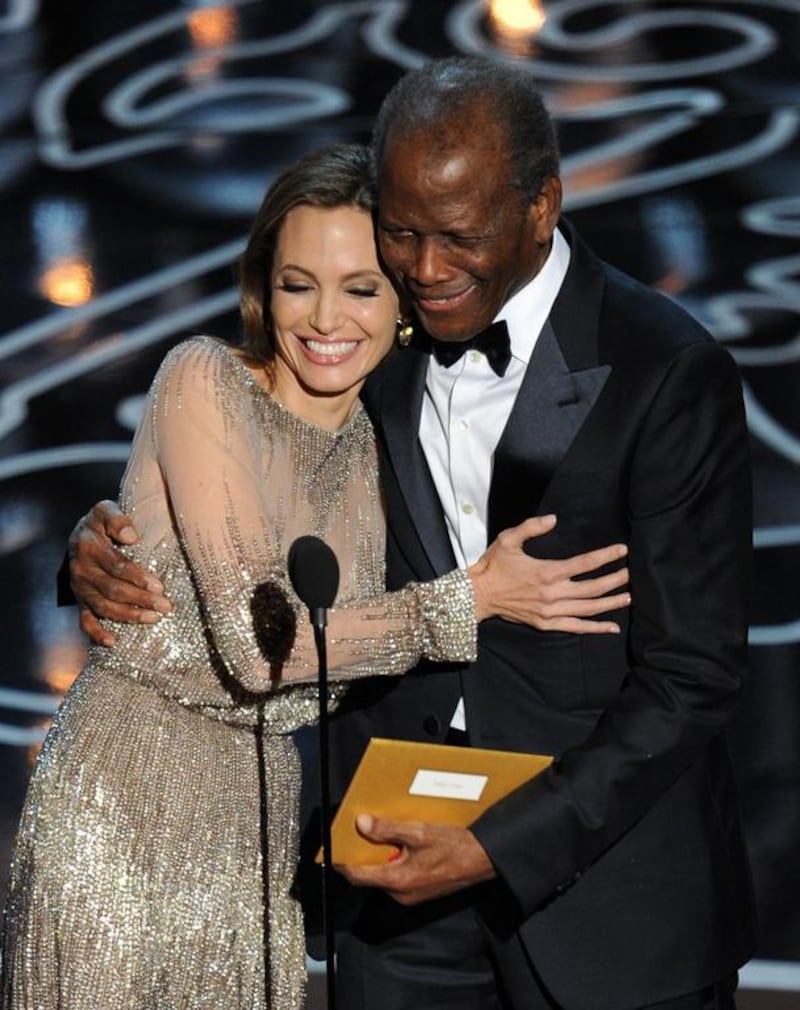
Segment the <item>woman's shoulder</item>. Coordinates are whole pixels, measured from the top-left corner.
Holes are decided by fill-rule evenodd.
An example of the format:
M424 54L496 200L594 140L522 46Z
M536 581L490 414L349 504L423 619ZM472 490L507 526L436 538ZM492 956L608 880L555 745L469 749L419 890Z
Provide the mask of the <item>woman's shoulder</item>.
M161 364L157 377L159 381L179 382L192 388L202 388L232 383L239 388L247 382L249 373L235 347L222 339L207 335L198 335L187 339L173 347L166 355Z
M211 363L223 363L234 360L236 353L235 348L225 340L209 335L196 335L182 341L169 350L163 360L162 367L172 367L192 364L199 365Z
M165 356L154 379L152 390L154 401L161 411L204 410L227 413L234 409L238 412L253 401L252 390L255 380L233 345L212 336L202 335L189 338L174 346Z

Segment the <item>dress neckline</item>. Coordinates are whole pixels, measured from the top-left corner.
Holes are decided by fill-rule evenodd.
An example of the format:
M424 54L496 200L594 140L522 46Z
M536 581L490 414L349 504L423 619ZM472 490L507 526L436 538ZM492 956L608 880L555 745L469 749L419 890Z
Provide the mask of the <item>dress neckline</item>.
M349 418L340 428L332 430L302 417L286 406L259 382L245 362L235 346L220 338L209 335L200 335L196 339L211 344L222 351L228 359L233 361L237 369L241 371L248 386L273 407L276 411L287 419L307 429L334 439L340 438L356 425L356 421L364 414L364 407L359 397Z

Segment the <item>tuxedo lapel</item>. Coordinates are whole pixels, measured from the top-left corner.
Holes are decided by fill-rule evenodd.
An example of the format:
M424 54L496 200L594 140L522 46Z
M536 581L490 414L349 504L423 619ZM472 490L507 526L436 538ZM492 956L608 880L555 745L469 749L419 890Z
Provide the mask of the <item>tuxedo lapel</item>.
M603 289L603 279L588 253L566 223L560 225L570 241L571 249L570 267L550 316L538 339L515 404L494 455L492 482L489 497L487 531L489 542L502 530L516 524L535 513L551 479L599 396L611 372L610 365L599 365L596 326Z
M487 534L489 543L502 529L515 525L535 512L546 488L600 394L612 368L598 364L597 324L604 287L603 273L597 261L564 220L559 224L571 246L570 266L560 292L537 343L516 401L494 455L492 484L489 492ZM441 574L456 566L440 503L418 436L429 354L413 346L394 352L383 370L377 424L397 484L397 491L434 573ZM395 531L401 525L392 518L391 523Z
M412 347L394 353L390 369L384 374L380 420L385 449L409 516L434 573L442 574L453 569L456 564L446 527L440 502L418 436L427 365L429 360L428 354Z
M595 402L610 372L610 366L601 366L575 373L568 369L549 321L541 333L511 415L495 452L492 484L490 489L487 532L490 542L502 529L515 525L534 512L551 478Z

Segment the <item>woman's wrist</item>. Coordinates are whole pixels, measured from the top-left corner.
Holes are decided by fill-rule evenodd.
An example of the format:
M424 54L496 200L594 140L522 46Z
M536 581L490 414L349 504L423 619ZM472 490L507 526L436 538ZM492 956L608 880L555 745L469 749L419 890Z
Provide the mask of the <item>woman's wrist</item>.
M475 604L475 615L478 623L495 615L491 599L491 595L488 583L488 564L482 556L466 570L472 584Z

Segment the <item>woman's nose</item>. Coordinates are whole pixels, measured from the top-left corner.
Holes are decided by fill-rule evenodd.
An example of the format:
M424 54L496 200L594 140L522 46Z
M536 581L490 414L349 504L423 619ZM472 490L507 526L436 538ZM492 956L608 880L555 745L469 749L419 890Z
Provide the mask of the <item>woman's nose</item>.
M309 316L309 322L313 329L322 334L328 334L339 328L344 323L344 315L340 301L337 296L321 293L315 303Z

